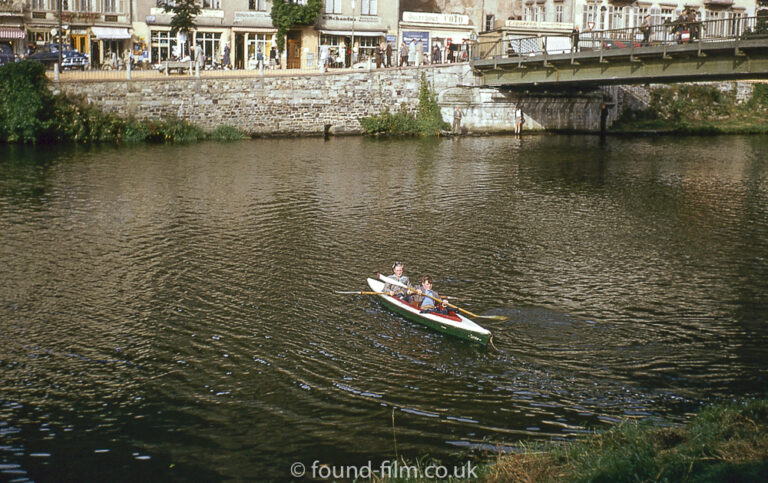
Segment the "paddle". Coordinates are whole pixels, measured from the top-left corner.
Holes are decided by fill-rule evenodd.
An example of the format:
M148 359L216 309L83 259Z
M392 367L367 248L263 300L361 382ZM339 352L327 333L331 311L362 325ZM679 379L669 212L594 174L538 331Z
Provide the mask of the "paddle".
M409 292L418 293L432 299L434 301L448 306L466 314L474 318L482 318L496 320L507 320L507 316L497 315L493 315L487 316L475 314L443 300L439 300L420 291L416 291L398 281L380 274L378 275L381 280L396 286L407 289Z
M368 291L335 291L335 293L340 294L348 294L367 295L386 295L386 294L382 292Z

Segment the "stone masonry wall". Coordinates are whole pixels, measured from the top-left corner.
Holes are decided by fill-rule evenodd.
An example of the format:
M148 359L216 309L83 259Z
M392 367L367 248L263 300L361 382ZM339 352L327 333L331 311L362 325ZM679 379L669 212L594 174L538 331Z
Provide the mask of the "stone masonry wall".
M322 135L328 125L330 134L357 134L362 132L359 118L380 113L386 107L396 111L402 104L412 113L418 108L420 83L422 72L435 90L444 120L451 124L455 105L463 111L462 129L466 133L512 132L514 110L519 103L525 111L525 130L560 129L591 131L599 129L599 107L603 95L576 93L544 95L520 95L497 89L481 87L467 64L427 68L414 68L288 76L221 77L211 78L166 78L153 80L61 82L53 85L53 89L84 99L108 112L140 119L159 119L170 116L182 118L210 131L223 124L233 125L253 135Z
M386 107L395 110L404 104L411 112L417 108L422 71L437 92L462 82L469 72L467 65L453 65L427 69L396 69L337 74L320 74L293 76L277 76L183 79L168 78L156 80L62 82L54 85L54 89L82 98L108 112L140 119L157 119L174 116L187 120L209 131L223 124L229 124L255 135L323 135L326 125L330 125L330 133L361 133L359 118L379 113Z

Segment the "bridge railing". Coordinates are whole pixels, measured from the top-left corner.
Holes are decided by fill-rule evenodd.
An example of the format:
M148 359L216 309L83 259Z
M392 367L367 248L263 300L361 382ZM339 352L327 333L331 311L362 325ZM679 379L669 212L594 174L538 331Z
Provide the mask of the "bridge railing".
M473 50L472 60L480 60L510 58L520 58L530 56L567 53L581 51L598 51L621 48L640 48L664 45L685 44L695 42L719 42L759 37L768 37L768 17L738 17L734 18L692 22L676 21L653 25L647 30L640 27L581 32L577 34L579 42L575 42L575 36L570 34L550 35L517 35L486 42L478 42Z

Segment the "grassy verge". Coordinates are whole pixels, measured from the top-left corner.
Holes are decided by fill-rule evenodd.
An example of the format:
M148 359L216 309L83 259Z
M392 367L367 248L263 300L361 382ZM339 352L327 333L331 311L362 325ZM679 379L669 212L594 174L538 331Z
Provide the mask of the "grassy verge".
M245 138L245 134L232 126L220 126L211 133L207 133L199 127L179 118L168 118L157 121L126 119L116 115L106 113L87 103L61 95L55 95L49 90L44 65L32 62L10 63L0 67L0 116L0 143L27 143L31 144L72 143L86 144L109 143L186 143L209 139L220 141L229 141Z
M722 404L704 409L685 426L665 426L658 423L628 421L583 440L566 443L539 443L528 446L520 453L499 456L496 460L480 466L477 470L477 481L490 482L620 482L653 481L688 482L768 482L768 400L750 400L742 402ZM422 479L384 481L428 481Z
M662 131L687 134L768 134L768 84L756 84L752 98L748 101L739 104L736 100L735 91L724 92L710 85L680 84L657 89L652 92L648 109L641 111L627 110L611 127L612 131L636 132L645 131Z

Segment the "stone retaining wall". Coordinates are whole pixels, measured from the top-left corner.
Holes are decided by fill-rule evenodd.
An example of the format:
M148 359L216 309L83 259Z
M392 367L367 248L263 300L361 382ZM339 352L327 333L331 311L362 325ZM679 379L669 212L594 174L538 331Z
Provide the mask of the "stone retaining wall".
M444 120L451 124L455 105L463 111L462 128L465 133L512 132L515 107L520 106L525 114L525 130L565 130L596 132L600 129L600 107L603 102L609 105L608 127L625 108L644 109L654 86L614 86L591 90L521 91L487 88L478 85L468 64L428 67L337 73L273 76L193 78L121 81L87 81L54 83L52 89L83 98L106 111L140 119L157 119L174 116L190 121L209 131L226 123L256 135L322 135L327 129L330 134L361 134L360 118L380 113L386 106L395 111L403 105L412 112L417 109L421 75L435 88ZM751 85L742 83L722 83L724 89L736 89L741 97L749 98Z
M380 113L384 108L399 109L402 104L410 111L417 109L422 72L438 92L461 83L467 75L473 79L466 64L424 69L408 68L337 74L306 74L299 76L277 76L183 79L161 79L155 80L62 82L54 85L54 89L82 98L108 112L140 119L157 119L170 116L182 118L209 130L223 124L230 124L255 135L322 135L329 124L331 133L361 133L359 118Z

